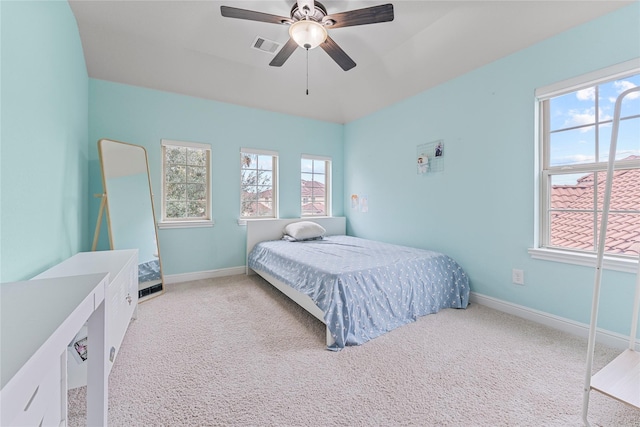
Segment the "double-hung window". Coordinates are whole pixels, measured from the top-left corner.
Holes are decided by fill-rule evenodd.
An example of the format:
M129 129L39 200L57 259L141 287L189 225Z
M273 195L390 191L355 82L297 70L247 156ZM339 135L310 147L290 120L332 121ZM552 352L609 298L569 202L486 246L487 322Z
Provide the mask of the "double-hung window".
M637 60L542 89L537 90L539 129L539 182L538 189L539 203L538 248L544 251L532 251L532 256L588 265L597 250L604 195L615 102L619 94L632 87L640 85L640 68ZM623 99L615 159L609 218L605 246L605 254L609 260L608 268L626 270L640 252L640 97L633 93Z
M166 140L162 140L162 220L159 227L180 227L209 226L213 225L211 213L211 147L207 144Z
M307 155L303 155L301 159L301 216L331 216L331 159L326 157Z
M277 152L242 148L240 153L241 171L241 212L240 216L242 219L255 218L278 218L278 195L277 176L278 156Z

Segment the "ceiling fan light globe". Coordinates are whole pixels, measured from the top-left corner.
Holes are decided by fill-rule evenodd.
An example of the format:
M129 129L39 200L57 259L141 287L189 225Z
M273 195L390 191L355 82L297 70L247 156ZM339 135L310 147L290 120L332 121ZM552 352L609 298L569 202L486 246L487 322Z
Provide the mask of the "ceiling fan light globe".
M327 36L327 32L323 25L315 21L309 20L301 20L292 24L289 28L289 36L301 47L308 49L312 49L318 46L326 40Z

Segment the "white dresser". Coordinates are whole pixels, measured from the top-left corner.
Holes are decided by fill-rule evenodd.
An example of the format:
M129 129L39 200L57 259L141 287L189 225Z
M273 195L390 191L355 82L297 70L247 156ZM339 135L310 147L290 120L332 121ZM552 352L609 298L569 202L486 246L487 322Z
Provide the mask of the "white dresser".
M98 273L109 273L109 282L105 295L106 310L107 346L108 369L106 374L110 372L131 319L137 315L138 292L138 249L89 252L81 252L33 278L40 279L82 275ZM67 359L68 389L79 387L87 384L87 361L81 358L71 345ZM78 339L86 335L85 328L79 332Z
M108 385L106 339L105 291L108 281L108 274L96 274L0 284L0 324L2 355L1 361L0 426L52 426L67 425L67 385L66 378L67 344L86 321L92 347L92 357L88 362L87 405L87 425L95 426L106 425L107 419Z

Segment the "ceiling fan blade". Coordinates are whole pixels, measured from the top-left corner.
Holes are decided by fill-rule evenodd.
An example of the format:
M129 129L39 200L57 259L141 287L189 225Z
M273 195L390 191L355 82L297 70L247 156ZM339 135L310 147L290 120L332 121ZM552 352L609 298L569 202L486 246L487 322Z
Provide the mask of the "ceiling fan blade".
M278 24L292 23L293 21L289 18L265 13L249 10L226 6L220 6L222 16L225 17L240 19L263 22Z
M393 21L394 17L394 11L392 3L360 9L329 15L323 18L323 22L333 22L333 24L327 26L327 28L338 28L377 23Z
M290 38L288 41L280 50L270 63L269 65L278 67L282 66L291 55L295 51L298 46L294 40Z
M349 70L356 66L356 64L337 44L332 38L328 36L325 42L320 44L320 47L345 71Z

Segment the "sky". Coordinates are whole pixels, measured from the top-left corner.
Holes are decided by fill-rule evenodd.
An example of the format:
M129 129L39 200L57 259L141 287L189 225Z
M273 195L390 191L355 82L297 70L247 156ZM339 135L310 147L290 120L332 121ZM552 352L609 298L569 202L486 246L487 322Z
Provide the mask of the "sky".
M608 160L611 139L612 123L605 123L598 126L598 136L596 132L596 95L598 106L598 117L600 122L613 120L615 103L617 96L626 90L640 85L640 73L630 77L584 89L554 98L550 99L550 128L551 132L550 149L550 166L574 165ZM623 99L621 111L621 118L615 159L620 159L633 155L640 155L640 92L633 92ZM625 121L624 117L633 117Z

